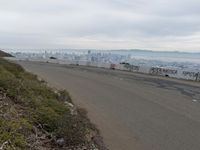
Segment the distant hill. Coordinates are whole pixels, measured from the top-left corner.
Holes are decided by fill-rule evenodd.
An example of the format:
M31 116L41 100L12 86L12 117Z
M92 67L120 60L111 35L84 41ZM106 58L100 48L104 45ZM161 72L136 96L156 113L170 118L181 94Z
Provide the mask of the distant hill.
M14 57L12 55L0 50L0 57Z

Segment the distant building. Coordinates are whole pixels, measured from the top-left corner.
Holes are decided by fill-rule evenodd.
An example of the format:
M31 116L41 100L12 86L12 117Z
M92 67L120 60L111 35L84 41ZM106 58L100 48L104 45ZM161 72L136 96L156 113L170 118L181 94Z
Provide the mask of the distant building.
M91 50L88 50L88 54L91 54Z

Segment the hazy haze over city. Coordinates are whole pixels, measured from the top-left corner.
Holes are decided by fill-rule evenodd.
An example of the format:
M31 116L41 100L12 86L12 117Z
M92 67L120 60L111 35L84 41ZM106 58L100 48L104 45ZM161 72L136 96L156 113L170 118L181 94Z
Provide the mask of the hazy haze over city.
M142 49L179 51L200 52L200 0L194 0L138 0L77 0L73 1L69 0L36 0L32 1L22 0L15 1L11 0L0 0L0 48L38 49L43 48L66 48L85 49L89 48L94 49Z

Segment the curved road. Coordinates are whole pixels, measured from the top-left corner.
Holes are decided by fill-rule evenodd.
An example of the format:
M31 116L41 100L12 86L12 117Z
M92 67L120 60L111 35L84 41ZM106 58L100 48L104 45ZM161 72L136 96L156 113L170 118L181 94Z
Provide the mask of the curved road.
M180 81L173 79L169 79L140 74L86 67L61 65L44 63L28 62L18 62L29 71L37 74L54 86L67 89L70 93L76 104L87 109L90 118L98 127L101 131L105 142L109 149L114 150L200 150L200 84L198 83L184 81Z

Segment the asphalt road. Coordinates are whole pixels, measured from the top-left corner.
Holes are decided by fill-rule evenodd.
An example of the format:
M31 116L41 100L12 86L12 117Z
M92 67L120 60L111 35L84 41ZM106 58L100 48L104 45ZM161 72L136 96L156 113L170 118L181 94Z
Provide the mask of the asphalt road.
M75 66L70 66L53 64L26 62L18 62L29 71L37 74L54 86L67 89L70 93L76 104L87 109L88 110L88 114L93 123L95 123L100 130L105 142L109 149L114 150L200 150L200 83L196 83L158 77L147 75L94 68Z

